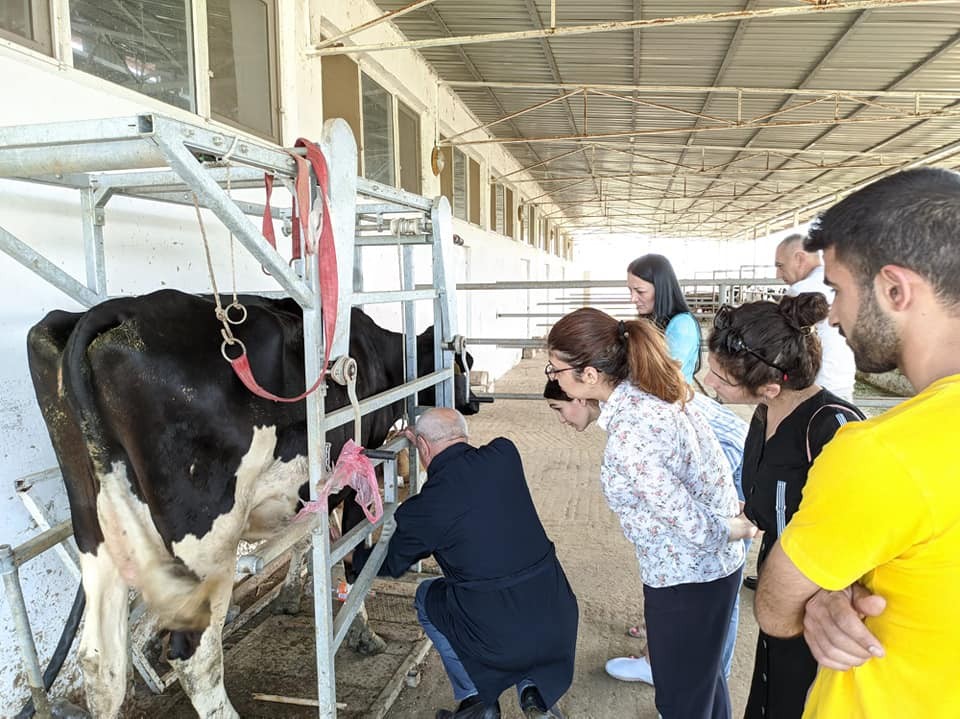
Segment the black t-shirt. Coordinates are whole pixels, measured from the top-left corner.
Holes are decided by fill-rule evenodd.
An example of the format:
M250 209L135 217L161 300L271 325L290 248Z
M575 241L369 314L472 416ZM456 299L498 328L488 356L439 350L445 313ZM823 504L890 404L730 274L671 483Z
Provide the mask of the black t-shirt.
M745 495L745 514L765 533L760 556L761 561L799 507L809 468L820 452L844 423L863 419L863 415L855 406L826 390L822 390L800 404L781 422L773 436L766 440L767 406L760 404L754 414L745 444L742 475L742 484Z

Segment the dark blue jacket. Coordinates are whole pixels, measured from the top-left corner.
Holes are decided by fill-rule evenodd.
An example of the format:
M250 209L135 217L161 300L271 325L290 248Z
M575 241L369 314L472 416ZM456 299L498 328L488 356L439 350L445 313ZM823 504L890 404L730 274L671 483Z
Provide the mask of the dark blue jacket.
M428 478L420 494L407 499L396 512L397 528L380 574L399 577L415 562L433 554L445 575L430 586L425 601L430 621L447 637L486 704L492 704L503 691L526 677L534 681L549 707L563 695L572 681L578 621L578 604L539 518L527 486L519 453L511 441L501 437L477 449L463 442L448 447L431 461ZM369 553L359 548L353 563L358 572Z

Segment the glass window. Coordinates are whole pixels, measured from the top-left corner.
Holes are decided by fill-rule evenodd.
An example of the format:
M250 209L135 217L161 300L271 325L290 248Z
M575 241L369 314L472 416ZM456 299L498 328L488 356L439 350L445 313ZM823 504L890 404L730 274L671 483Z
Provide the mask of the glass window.
M453 213L454 217L467 221L467 157L460 151L454 148L453 153Z
M214 117L271 139L279 139L277 112L279 104L277 95L276 68L274 0L206 0L209 45L210 87L211 110Z
M398 101L398 132L400 175L400 188L416 194L421 194L421 156L420 133L420 118L413 110Z
M70 0L70 13L74 66L78 69L184 109L196 111L192 39L189 0L126 0L114 3L106 3L99 0Z
M49 3L45 0L1 0L0 5L0 37L4 37L47 54L52 54L52 38L51 33Z
M364 175L368 179L395 187L395 160L394 147L393 98L387 91L365 75L362 75L363 145Z
M495 231L501 234L505 234L505 189L503 185L495 185Z

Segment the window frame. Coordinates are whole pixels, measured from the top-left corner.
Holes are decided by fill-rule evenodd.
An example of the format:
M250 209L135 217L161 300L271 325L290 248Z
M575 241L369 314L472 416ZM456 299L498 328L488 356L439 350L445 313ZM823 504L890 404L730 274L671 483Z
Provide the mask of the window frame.
M35 51L52 58L54 54L55 41L54 36L54 21L49 0L30 0L30 19L31 31L35 38L44 38L45 40L32 39L0 27L0 38Z
M280 73L278 13L278 0L252 0L266 5L267 15L267 32L268 76L270 80L270 115L274 131L269 135L264 135L259 131L233 120L214 111L210 81L211 53L208 25L205 21L203 29L205 33L202 43L206 59L206 72L204 93L208 106L210 118L227 125L281 144L280 89ZM195 82L198 88L197 103L199 109L200 102L199 87L200 70L198 64L194 62ZM191 0L191 4L203 5L202 10L205 19L208 15L207 0ZM196 33L200 28L193 26L192 32Z

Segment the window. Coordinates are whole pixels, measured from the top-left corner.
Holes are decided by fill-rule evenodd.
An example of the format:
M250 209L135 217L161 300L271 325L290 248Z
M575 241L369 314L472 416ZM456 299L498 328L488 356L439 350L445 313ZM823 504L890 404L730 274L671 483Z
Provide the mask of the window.
M97 0L70 0L70 14L74 66L78 69L184 109L196 112L195 74L190 9L187 0L169 3L161 0L132 0L120 3L104 3Z
M276 0L197 0L199 11L206 13L207 25L206 47L209 64L209 78L200 78L203 83L209 82L210 108L198 108L192 0L125 0L107 3L100 0L69 0L74 67L114 83L191 112L210 112L211 117L279 142L279 104L276 32Z
M420 130L420 118L414 111L398 100L397 106L398 128L400 188L415 194L421 194L422 189L421 178L421 153Z
M494 185L494 230L499 233L506 234L505 221L505 189L503 185Z
M208 30L211 108L213 116L230 124L249 129L259 135L279 140L277 82L274 4L264 0L206 0Z
M352 132L356 142L361 142L360 84L359 67L346 56L328 56L321 59L321 73L323 112L324 119L341 118L346 121ZM356 173L362 176L362 154L358 152Z
M0 36L47 54L52 54L52 40L49 2L45 0L3 0L0 4Z
M364 176L368 179L395 187L395 160L394 145L393 98L386 90L365 75L361 75L361 83L363 126L362 150L364 169Z
M454 148L453 151L453 203L453 213L454 217L467 221L467 176L468 168L467 157L460 151Z
M469 197L469 222L478 226L481 224L481 219L480 164L471 158L469 161L469 176L467 189Z
M515 221L514 198L513 191L509 189L505 189L505 234L515 239L518 239L518 231Z

